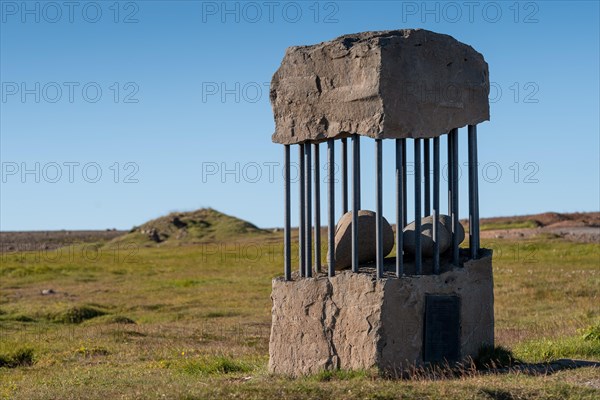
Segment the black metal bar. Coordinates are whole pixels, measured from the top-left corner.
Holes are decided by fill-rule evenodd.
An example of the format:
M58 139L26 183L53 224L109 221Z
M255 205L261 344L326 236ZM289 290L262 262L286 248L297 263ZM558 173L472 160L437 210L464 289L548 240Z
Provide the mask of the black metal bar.
M361 178L360 157L361 152L360 147L360 136L356 134L357 158L358 165L357 174L357 182L356 180L357 188L357 199L358 205L357 209L360 210L361 208Z
M313 143L314 159L314 239L315 243L314 248L314 259L315 271L320 274L321 270L321 216L320 193L320 166L319 143Z
M430 186L431 188L430 173L431 175L430 166L430 139L426 137L423 141L423 149L424 157L423 155L424 170L424 206L423 215L427 216L431 215L430 207L431 205Z
M334 139L327 139L328 157L328 276L332 278L335 274L335 255L334 251L335 235L335 193L334 170L335 163L334 160Z
M403 235L404 211L402 202L404 197L402 167L403 163L402 150L402 139L396 139L395 142L396 164L395 172L396 200L396 265L396 275L398 278L402 276L404 272L403 253Z
M348 213L348 161L347 142L347 138L343 138L341 141L341 168L342 172L341 176L342 196L342 214Z
M459 186L458 167L459 163L458 154L458 129L454 128L451 133L452 137L452 215L452 246L453 264L457 266L459 265L459 242L458 237L459 211L459 198L458 194Z
M304 144L300 143L299 146L299 276L304 278L305 252L304 246L305 236L305 181L304 158Z
M433 211L432 215L433 227L433 268L434 274L440 274L439 249L439 221L440 209L439 205L440 195L440 151L439 146L440 138L436 136L433 140Z
M312 277L312 211L311 172L312 167L311 164L311 146L308 141L305 145L305 180L306 184L305 195L305 208L306 206L305 215L306 220L305 233L306 236L305 241L306 256L305 254L305 277Z
M479 195L478 172L478 154L477 131L477 125L473 125L473 158L475 166L474 181L474 217L473 232L475 243L476 254L478 259L481 244L480 239L480 224L479 201Z
M402 230L407 224L407 212L408 210L407 201L407 148L406 139L400 139L401 144L402 162L401 166L402 172L401 171L402 195L402 213L403 217L402 226Z
M469 215L469 247L470 251L471 259L475 259L476 253L474 252L473 233L473 172L475 171L474 166L472 159L473 154L472 149L472 127L470 124L468 127L468 193Z
M476 260L479 256L480 241L479 224L479 212L478 189L478 167L477 144L477 125L468 125L468 146L469 168L469 244L471 252L471 258Z
M359 150L359 136L355 134L352 136L353 154L353 170L352 199L352 223L351 227L352 239L352 272L358 272L358 213L360 206L360 178L359 173L360 169Z
M452 159L453 155L452 148L452 130L447 135L447 177L448 199L448 215L451 216L452 214L452 181L453 183L452 174L452 168L453 164Z
M291 199L290 176L290 145L284 145L284 204L285 202L284 211L284 277L287 281L291 280L291 214L290 216L291 208Z
M376 177L376 256L377 278L383 278L383 223L382 219L383 205L383 192L382 163L382 139L375 139Z
M418 275L422 274L422 255L421 232L421 178L422 180L421 171L421 146L420 139L416 138L414 140L414 152L415 174L414 180L415 192L415 273Z

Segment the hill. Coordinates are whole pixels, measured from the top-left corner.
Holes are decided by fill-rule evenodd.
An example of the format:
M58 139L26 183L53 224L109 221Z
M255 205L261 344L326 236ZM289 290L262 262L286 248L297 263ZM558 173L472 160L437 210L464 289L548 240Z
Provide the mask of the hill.
M156 243L187 243L228 240L236 237L261 234L267 232L246 221L222 213L211 208L205 208L188 212L174 212L162 217L147 222L140 226L132 228L130 232L113 240L113 242Z

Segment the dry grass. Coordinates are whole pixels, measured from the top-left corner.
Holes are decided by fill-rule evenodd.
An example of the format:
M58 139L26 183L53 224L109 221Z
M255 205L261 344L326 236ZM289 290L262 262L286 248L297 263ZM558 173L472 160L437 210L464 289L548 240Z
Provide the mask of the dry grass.
M280 234L267 234L260 237L187 246L143 247L118 244L100 245L94 258L76 246L67 252L3 254L0 270L0 356L9 359L19 351L31 351L32 366L18 365L13 368L0 368L0 397L9 399L152 398L198 399L231 397L264 399L337 398L346 399L431 398L512 399L599 398L599 371L593 368L565 371L546 376L530 376L520 373L482 375L475 372L433 381L415 373L410 380L385 379L370 371L342 371L294 380L267 374L271 278L281 273L282 258ZM549 238L534 238L517 242L505 240L484 241L483 245L494 248L496 333L498 344L513 350L516 357L526 361L547 360L560 357L599 359L600 342L585 337L600 322L600 251L597 244L580 244ZM42 296L43 289L53 289L56 293Z

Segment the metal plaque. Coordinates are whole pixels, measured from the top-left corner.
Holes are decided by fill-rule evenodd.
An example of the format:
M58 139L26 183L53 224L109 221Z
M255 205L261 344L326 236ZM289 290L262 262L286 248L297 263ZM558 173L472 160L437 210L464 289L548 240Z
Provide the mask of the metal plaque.
M426 295L424 326L424 343L423 358L425 362L441 362L446 361L451 362L460 360L460 297L451 295Z

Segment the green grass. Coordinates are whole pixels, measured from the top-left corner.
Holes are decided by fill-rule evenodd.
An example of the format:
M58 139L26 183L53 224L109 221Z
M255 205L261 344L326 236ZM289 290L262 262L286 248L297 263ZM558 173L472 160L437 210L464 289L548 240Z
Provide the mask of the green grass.
M247 373L253 371L254 368L251 364L237 360L233 358L225 356L214 356L212 357L205 357L200 359L187 361L182 367L182 369L185 373L195 375L214 375L238 373Z
M480 227L480 231L493 230L502 230L517 229L536 228L540 225L536 221L530 220L526 220L522 221L518 221L496 222L490 222L482 223Z
M149 398L200 399L220 398L265 399L339 398L344 399L440 398L471 399L591 399L600 397L600 392L589 383L598 382L598 370L592 368L564 371L546 376L529 376L517 373L487 375L475 373L453 379L428 380L420 376L410 380L388 379L370 371L334 371L296 379L268 375L267 370L272 278L281 274L283 265L281 234L267 234L202 245L151 247L108 244L99 247L98 257L93 260L79 252L48 252L47 257L34 252L2 255L0 266L0 360L11 368L0 368L0 398L13 399ZM501 239L483 241L483 246L494 248L496 343L522 362L546 361L558 358L600 359L598 343L600 316L600 250L597 244L579 244L545 236L517 241ZM487 359L502 364L511 360L499 348L488 350ZM52 287L57 294L42 296L40 291Z
M581 330L580 334L572 336L555 338L555 339L542 338L521 343L515 346L515 353L520 357L533 361L550 361L556 359L573 357L600 360L600 322Z
M54 318L57 322L78 324L83 322L106 314L106 312L98 308L92 306L83 305L71 307L59 314Z
M596 323L598 324L593 325L582 331L582 338L583 340L600 344L600 323Z
M30 366L34 364L34 353L33 349L29 348L22 348L8 354L0 354L0 368L13 368Z

